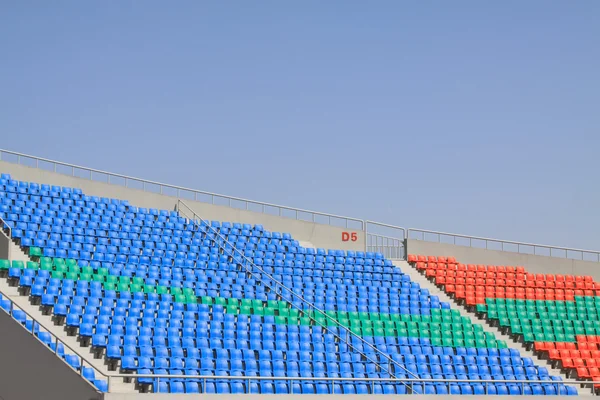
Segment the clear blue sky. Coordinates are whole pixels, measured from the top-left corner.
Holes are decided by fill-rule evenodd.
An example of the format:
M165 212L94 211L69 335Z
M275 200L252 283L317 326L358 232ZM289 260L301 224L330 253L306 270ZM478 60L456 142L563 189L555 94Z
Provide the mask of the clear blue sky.
M4 1L0 7L0 147L110 171L231 195L415 227L577 247L600 249L600 2L596 0L564 1L352 1L308 1L299 2L279 1L177 2L139 1L129 2Z

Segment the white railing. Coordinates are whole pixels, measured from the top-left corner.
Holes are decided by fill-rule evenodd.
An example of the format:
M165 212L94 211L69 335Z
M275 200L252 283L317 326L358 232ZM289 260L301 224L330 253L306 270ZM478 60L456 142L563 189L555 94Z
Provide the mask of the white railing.
M405 259L406 253L405 240L406 232L405 228L397 226L370 221L365 221L366 251L373 252L378 252L383 254L385 258L392 259Z
M347 228L364 230L364 220L355 218L285 206L208 192L179 186L162 183L115 173L85 167L7 150L0 149L0 160L51 171L79 178L105 183L119 185L129 188L212 204L221 205L272 215L291 218L297 220Z
M42 169L90 180L124 186L124 187L172 196L182 199L222 205L272 215L286 217L298 220L365 231L365 250L383 252L388 258L405 258L406 251L405 239L420 240L444 243L484 249L589 261L600 262L600 251L580 249L489 238L412 228L408 229L391 225L355 218L285 206L224 195L162 183L43 158L8 150L0 149L0 160ZM390 228L391 234L377 232L376 230Z
M600 251L588 250L556 246L523 242L513 241L466 235L412 228L407 229L407 240L418 240L470 247L490 250L494 250L524 254L588 261L596 262L600 262Z

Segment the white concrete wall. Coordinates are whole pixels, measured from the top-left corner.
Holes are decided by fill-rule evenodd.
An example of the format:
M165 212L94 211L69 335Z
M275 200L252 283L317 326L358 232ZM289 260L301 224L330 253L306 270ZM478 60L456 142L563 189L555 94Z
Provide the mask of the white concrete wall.
M339 227L304 221L230 207L182 199L189 206L204 219L255 224L261 224L269 231L290 233L297 240L311 243L316 247L361 251L365 250L365 233L357 229L344 229ZM0 160L0 173L9 173L14 179L18 180L70 187L81 188L84 193L91 196L99 196L127 200L133 205L142 207L174 210L177 203L176 197L129 188L115 184L109 184L52 172L41 169L29 167ZM342 232L356 232L357 241L342 241Z
M505 251L483 249L435 242L431 242L412 239L408 241L408 254L439 256L451 256L456 258L459 263L468 264L474 264L524 266L527 271L534 273L554 274L587 275L594 277L595 281L600 281L600 263L596 262L569 259L565 258L525 254Z
M0 259L8 259L9 251L9 247L10 241L8 237L2 232L0 232Z

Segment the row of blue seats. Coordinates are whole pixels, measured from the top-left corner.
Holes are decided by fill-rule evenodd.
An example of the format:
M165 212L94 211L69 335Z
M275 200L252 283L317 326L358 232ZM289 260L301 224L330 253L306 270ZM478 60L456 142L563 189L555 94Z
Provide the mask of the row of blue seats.
M264 343L259 340L249 341L245 340L196 338L195 342L198 348L208 348L237 349L270 350L293 351L301 351L302 347L288 342L266 342ZM184 338L173 336L166 337L150 336L139 337L139 341L145 345L139 347L145 347L152 348L154 347L167 346L172 349L179 348L184 348L193 346L194 338ZM108 345L106 336L93 334L91 337L92 346L99 348L104 348ZM352 348L356 348L357 351L363 351L361 347L352 345ZM337 351L339 347L331 346L330 351ZM348 352L348 346L341 346L340 349ZM304 344L304 348L310 348L309 344ZM315 343L311 346L315 348Z
M352 278L326 277L318 275L298 275L268 274L261 272L252 272L253 276L262 281L268 281L272 283L274 279L290 287L324 290L328 285L340 287L344 286L353 289L361 286L365 288L356 290L360 293L368 293L368 288L377 289L370 292L389 293L409 294L416 295L422 293L417 285L416 287L403 277L399 280L376 280L364 272L362 278L356 277ZM257 280L251 279L244 280L244 272L237 270L218 270L211 268L203 269L199 267L194 275L190 273L182 274L177 273L167 274L165 278L160 272L153 272L141 273L140 277L144 280L148 279L162 281L161 285L169 286L194 288L200 283L238 284L255 285ZM33 273L13 267L8 271L11 276L18 277L22 275L32 277ZM136 273L131 270L127 273L126 269L116 268L108 268L109 272L121 273L122 276L131 277ZM235 264L230 264L232 268L236 268ZM395 300L392 296L389 300Z
M108 343L98 347L106 347L110 358L119 358L123 356L172 358L194 360L254 360L335 363L339 369L340 365L363 362L362 354L358 353L340 352L333 351L325 352L290 350L285 351L275 350L267 350L215 348L189 347L198 351L188 351L184 358L183 351L184 347L175 347L170 350L163 344L151 346L141 346L134 344L115 343L109 339ZM506 357L496 358L490 357L458 356L416 355L394 353L392 359L401 364L408 364L438 366L442 366L444 373L466 373L456 371L467 371L471 373L489 373L496 374L505 373L529 375L526 371L532 372L535 368L530 359L522 359L518 357ZM540 366L537 371L547 375L547 370ZM373 354L373 360L378 358Z
M208 233L205 239L196 234L192 239L173 236L145 235L148 237L141 238L142 235L119 232L111 233L108 238L104 237L88 237L84 235L75 235L71 233L63 233L61 226L52 226L53 232L41 232L25 231L20 239L29 239L33 244L37 244L36 240L59 242L71 242L71 249L73 244L82 244L124 247L149 248L154 249L203 253L202 247L211 247L213 239ZM276 241L280 243L286 242L285 245L270 243L274 241L263 238L258 240L249 237L245 244L239 243L245 251L257 251L265 254L256 254L256 256L268 257L267 254L283 253L285 258L306 261L331 262L327 260L322 260L322 256L306 254L307 249L298 247L296 241ZM374 259L356 258L356 259L348 257L348 264L360 264L375 265ZM337 256L332 263L341 264L346 263L346 259ZM218 252L218 247L213 247L211 252ZM231 250L233 245L224 245ZM387 265L384 263L377 262L377 265ZM133 234L136 238L129 238ZM254 257L254 253L248 255Z
M34 205L58 205L71 207L76 206L83 207L87 206L101 209L114 211L127 205L129 201L123 200L114 200L114 202L108 203L103 202L101 198L98 202L94 201L88 196L89 200L84 200L84 196L77 194L62 193L58 196L52 192L47 193L39 191L33 192L24 190L14 191L8 191L4 190L0 192L0 200L2 204L11 205L15 205L19 207L31 207Z
M153 358L147 357L121 356L121 368L125 370L147 369L184 370L186 375L217 375L219 370L227 371L223 376L228 376L235 372L239 372L246 376L255 376L256 372L260 371L260 376L317 377L368 378L389 378L390 374L384 371L377 372L376 364L348 363L316 363L289 361L265 361L219 360L201 359L198 363L198 360L189 360L192 367L184 367L184 359L170 359L158 357ZM403 378L418 376L425 379L453 379L464 376L474 380L518 380L529 381L552 380L546 371L539 371L535 368L516 368L517 374L511 366L506 369L507 373L503 373L500 367L491 368L483 367L483 373L467 372L466 368L457 365L456 373L453 366L449 365L443 369L438 364L430 369L427 365L406 364L406 374L398 373L394 376ZM479 371L478 366L471 366L470 370ZM492 370L497 373L491 375ZM560 382L560 378L555 381Z
M409 281L399 281L375 280L368 276L356 277L352 278L326 277L307 275L295 275L269 274L270 278L261 272L252 272L253 275L271 281L275 279L287 286L305 290L317 289L316 295L325 295L326 285L335 285L340 288L344 286L349 293L356 291L363 294L358 297L377 297L368 295L368 293L390 294L390 296L376 296L392 301L401 300L405 298L398 298L391 293L416 296L420 294L428 295L417 287L411 286ZM109 268L109 273L122 273L114 276L134 277L134 274L146 282L154 284L159 283L163 286L185 287L192 288L204 288L200 283L207 283L209 289L217 289L222 287L209 286L216 284L232 285L237 284L246 286L257 284L254 280L244 280L243 276L244 272L236 271L220 271L220 276L213 272L219 270L209 269L197 269L198 272L206 272L206 274L183 274L175 273L163 275L159 272L148 272L137 275L137 271L128 273L125 269L115 268ZM16 267L11 267L8 274L12 277L33 277L36 270L22 270ZM302 280L293 278L314 278L303 285ZM363 285L363 289L356 289L359 285Z
M213 238L217 237L224 238L231 242L235 242L252 241L252 243L270 244L282 244L288 246L296 241L288 239L280 239L263 236L262 234L250 235L244 232L235 234L220 234L209 230L208 232L193 229L196 225L188 225L186 230L183 226L181 229L175 228L150 227L136 220L119 223L115 222L96 222L83 219L71 219L49 218L45 221L29 221L28 218L20 217L16 214L6 214L3 218L6 222L10 222L12 227L23 231L27 231L27 237L36 237L38 232L47 233L53 232L58 233L68 233L66 228L71 228L75 234L86 234L92 236L97 236L108 237L114 232L121 232L134 233L142 235L173 236L187 238L196 237L200 234L202 237L209 236Z
M317 336L311 336L310 340L299 345L300 349L290 348L278 348L279 344L292 341L288 340L271 341L275 343L275 348L264 349L262 345L256 348L251 346L239 347L235 339L225 339L200 337L182 338L178 345L170 348L172 356L179 349L191 348L202 349L224 349L232 352L247 349L270 351L284 351L290 354L294 352L310 352L310 356L315 360L326 353L335 354L339 353L342 360L342 354L356 347L356 351L372 351L369 346L365 346L357 340L350 340L352 347L345 342L336 342L320 343ZM452 347L421 347L417 345L407 346L409 345L387 344L392 336L385 337L383 342L375 339L383 339L383 337L373 337L365 336L365 341L375 347L383 349L389 349L393 359L402 362L402 357L437 356L441 357L441 363L462 364L475 364L476 355L478 352L471 348L458 348L460 354L455 354L456 350ZM175 336L160 336L144 335L143 332L137 336L133 334L128 335L127 327L121 326L114 326L96 325L95 333L91 332L80 335L87 338L92 338L92 345L99 347L106 347L112 339L112 344L122 346L132 345L140 347L157 348L165 347L168 341L179 339ZM520 355L510 356L495 356L491 355L481 357L491 357L493 365L507 365L520 366L524 363L532 367L531 360L522 361ZM110 331L109 335L100 333ZM450 357L451 362L445 357ZM267 347L273 347L269 343Z
M207 369L214 370L219 369L245 371L255 371L260 370L265 372L282 370L284 377L286 371L298 371L310 373L316 372L359 373L377 373L378 369L376 363L355 362L357 363L335 361L327 363L318 361L270 360L231 359L193 358L184 358L164 356L138 356L137 349L128 347L123 354L117 346L108 346L107 351L107 357L111 359L120 359L126 361L125 365L121 364L122 368L127 369L136 366L170 369ZM523 369L523 376L528 371ZM146 359L140 363L139 358ZM443 369L439 368L440 374Z
M40 283L31 285L32 296L42 296L46 295L53 300L59 296L65 296L71 299L76 296L90 299L87 304L91 305L97 305L98 300L92 303L92 299L132 299L146 303L161 301L171 303L175 298L170 294L118 292L98 287L98 282L87 282L91 285L79 284L75 285L74 281L68 280L60 280L53 278L41 278ZM327 304L340 311L350 311L341 308L367 307L357 312L367 312L369 307L388 308L392 310L399 310L411 308L419 308L429 316L432 308L446 308L447 304L438 300L436 296L428 296L415 292L410 294L402 294L398 297L388 299L388 295L380 293L377 297L372 293L358 291L354 294L348 292L349 298L345 302L332 295L325 296L321 295L314 296L315 302ZM261 300L277 300L277 295L273 292L265 292L264 286L240 285L221 284L221 289L214 289L216 284L212 283L203 283L202 287L209 286L208 291L214 291L215 296L209 295L210 297L237 298L257 298ZM259 297L243 296L217 296L224 291L238 294L243 293L252 294ZM375 301L379 300L388 301L387 305L369 304L368 299ZM305 289L306 295L310 297L313 289ZM404 312L390 312L385 314L407 314ZM25 277L21 276L20 280L24 281ZM103 305L106 300L102 300Z
M316 343L306 343L300 344L287 341L264 341L257 339L253 340L233 339L207 338L171 336L159 336L156 334L153 336L142 336L138 337L138 345L141 347L148 346L146 347L168 346L172 348L183 348L195 345L199 348L247 349L262 350L302 351L303 349L307 351L312 348L317 348ZM89 330L85 329L81 336L92 339L92 345L96 347L106 347L108 343L106 335L92 333L93 328L89 324ZM363 346L360 342L352 343L352 349L362 352L371 350L371 346ZM333 352L342 348L347 350L349 345L339 346L341 345L330 344L321 348ZM403 350L394 346L379 345L376 347L382 351L398 351ZM161 333L166 335L166 331Z
M319 302L315 301L314 304L327 311L360 312L369 312L387 314L406 314L429 315L431 308L422 306L400 307L391 307L370 305L366 306L361 306L343 305L337 306L332 303ZM45 306L51 306L56 303L56 296L43 294L41 297L41 304ZM67 305L62 304L62 307L56 307L55 311L61 315L69 314ZM255 294L254 297L264 301L269 299L268 295ZM71 312L79 314L84 309L74 306L70 308ZM97 316L97 309L88 307L85 312L90 312ZM299 302L296 306L302 309L310 309L305 305ZM172 303L172 299L166 302L168 308L172 304L182 304L180 303ZM135 310L129 312L129 316L133 312L138 312ZM78 293L79 296L86 297L82 294ZM103 311L100 308L100 313ZM248 293L252 295L254 293Z
M97 299L115 299L111 293L107 294L99 292L99 289L78 289L71 289L67 288L59 290L59 286L47 286L40 284L35 284L31 286L31 295L55 300L57 304L69 304L70 301L77 302L79 298L88 299L87 304L88 308L103 306L113 306L111 302L102 300L100 305ZM404 302L393 299L393 304L385 306L379 305L378 308L387 308L390 310L397 310L400 312L390 312L381 314L410 314L406 312L401 312L412 308L432 308L436 309L435 305L440 305L435 300L421 295L419 302L411 304L409 299ZM354 298L352 302L344 302L340 299L336 297L310 296L314 302L323 303L329 306L338 306L337 311L346 311L347 307L352 305L368 307L363 310L367 310L374 304L369 304L367 300L379 301L373 297L368 297ZM141 307L145 307L145 301L165 301L172 302L173 298L171 294L153 295L146 297L142 294L139 299L137 299L128 306L122 306L122 308L134 307L138 307L137 303L142 302ZM235 296L232 298L243 299L251 299L254 297L246 296ZM217 295L225 290L209 289L215 291ZM259 300L268 300L268 296L260 296ZM230 296L208 296L214 297L230 298ZM231 293L237 292L234 290L227 290ZM254 293L254 290L250 290L249 293ZM243 289L238 291L243 294ZM86 303L81 305L86 308ZM425 307L429 301L429 307ZM258 292L262 295L265 292ZM356 311L359 312L369 312L367 311ZM329 310L334 307L328 307Z
M371 305L365 306L342 305L338 306L334 303L327 303L314 300L313 304L320 306L327 311L362 312L369 312L387 314L402 314L401 311L406 314L410 314L429 315L431 308L420 305L415 305L411 307L392 307ZM68 313L81 314L85 312L91 315L100 315L104 312L108 313L109 307L88 307L84 308L80 306L69 306L66 304L58 304L55 308L55 313L62 315L67 315ZM56 296L44 294L41 297L41 304L45 306L51 306L57 302ZM126 313L129 315L137 315L138 309L133 309L128 311L124 307L113 309L114 315L118 316ZM261 296L255 295L261 300L268 300L269 296ZM302 309L307 309L308 307L301 303L296 306ZM173 304L170 299L166 304ZM78 296L83 296L79 292Z
M152 240L111 238L80 235L66 235L68 240L59 240L25 237L21 235L20 239L22 247L47 247L90 251L95 251L95 247L99 245L108 245L109 240L117 249L103 251L116 254L123 253L122 247L144 250L155 250L181 252L203 253L194 242L196 241L174 237L163 238L156 241ZM303 249L280 245L263 245L244 242L245 243L235 243L235 247L239 252L234 253L240 255L247 251L246 257L259 257L278 259L289 261L315 262L314 257L298 255L295 251ZM339 262L334 265L348 265L385 266L380 260L360 259L346 264ZM225 246L228 252L234 252L233 243ZM121 245L120 241L130 241L135 242L129 246ZM210 245L210 239L202 241L197 240L199 244ZM276 254L284 254L284 258L282 258ZM254 250L261 253L253 254ZM89 249L89 246L94 246L94 249ZM210 254L220 254L211 251ZM153 256L154 252L146 255ZM24 233L20 230L17 234ZM48 234L51 236L59 234ZM126 254L130 253L129 249Z
M197 253L205 253L200 247L210 247L214 239L213 235L195 235L191 240L183 240L188 238L179 238L175 242L173 235L166 236L141 234L144 238L129 239L126 235L121 239L122 232L117 233L117 237L96 237L94 242L83 234L73 234L61 232L25 231L21 238L31 239L33 244L44 244L49 241L59 243L63 242L99 246L129 247L179 251L191 251ZM245 251L259 251L261 254L247 254L252 257L256 256L267 257L267 254L284 253L284 258L306 261L330 262L341 264L362 264L375 265L373 259L355 258L348 257L348 262L342 257L327 256L327 260L322 256L306 254L306 248L298 248L296 241L277 240L261 238L262 239L250 238L243 245ZM57 226L53 226L53 230L58 231ZM386 265L379 262L376 265ZM36 242L38 240L45 242Z
M380 299L389 301L389 307L398 307L402 308L411 306L411 301L420 301L420 297L425 294L414 289L402 288L390 288L399 292L399 296L394 296L383 290L377 291L369 291L363 289L391 289L389 288L369 287L358 289L353 285L337 285L339 289L327 289L323 286L309 285L303 288L299 287L296 293L300 295L314 296L316 300L338 305L338 307L355 305L368 306L368 299ZM45 294L74 296L114 298L118 296L107 289L102 295L99 291L104 290L97 283L85 281L60 280L55 278L38 278L40 281L35 281L26 274L20 276L23 270L15 269L9 269L9 277L20 277L20 284L31 287L37 296ZM266 293L264 286L246 283L241 279L213 277L210 284L204 281L198 281L194 283L196 290L204 290L215 291L216 295L207 295L213 297L254 298L251 296L219 296L219 292L242 293L256 293L262 295ZM172 297L168 294L140 293L134 293L133 298L137 300L167 300L172 301ZM437 296L430 296L429 301L431 308L441 308L432 306L438 302ZM120 292L121 298L128 298L126 293ZM185 280L183 287L192 287ZM440 306L444 309L444 302L439 302ZM346 301L339 296L347 296ZM266 297L259 299L266 300ZM398 312L399 315L405 312Z
M9 222L26 224L25 227L31 226L30 230L37 230L47 231L48 225L98 229L116 231L123 230L130 232L160 235L167 231L175 232L179 237L185 232L202 233L208 233L225 237L228 236L244 238L255 238L264 239L263 243L287 241L293 241L288 233L269 232L255 229L213 228L188 221L182 217L165 219L165 221L155 220L151 217L144 219L126 214L122 216L118 213L110 216L103 214L88 214L84 213L49 210L43 211L35 208L37 215L26 214L27 209L21 211L19 207L9 207L5 205L0 205L0 210Z
M180 252L174 253L169 250L154 250L130 249L129 254L123 252L119 254L84 251L59 249L48 247L43 250L48 257L80 259L89 261L106 262L117 264L139 264L147 266L158 266L169 261L169 266L176 262L175 268L198 268L221 269L218 264L211 268L206 264L211 262L231 264L233 260L227 255L187 253ZM277 273L274 268L297 268L297 275L313 275L314 273L302 271L318 270L333 271L342 276L346 272L386 274L394 276L387 279L390 280L395 279L401 275L401 271L392 267L363 265L320 263L275 259L254 258L251 262L262 269ZM67 257L67 254L87 255L87 257ZM280 269L280 273L290 274L292 270L284 272ZM96 268L101 267L97 263ZM144 255L153 253L155 255Z
M177 347L170 349L164 346L157 346L116 345L108 343L106 347L108 352L115 355L110 358L119 358L127 356L151 359L156 357L169 359L174 357L178 362L195 363L199 360L216 361L222 360L229 361L274 361L299 362L316 362L327 363L329 369L340 371L341 367L352 364L361 365L363 360L361 353L337 352L323 352L264 350L214 348L198 348L194 347L182 348ZM523 362L520 357L506 357L495 363L484 360L476 360L472 357L429 355L431 356L405 354L405 355L394 354L393 359L400 364L407 364L436 366L442 366L443 373L473 373L497 375L502 374L531 375L526 372L526 367L531 372L534 367L531 362ZM547 370L541 368L537 370L547 375Z
M350 279L345 279L343 283L308 282L303 287L299 281L283 278L283 284L296 289L295 293L318 296L325 300L329 297L336 297L341 294L348 295L350 299L382 299L389 300L392 306L401 305L403 300L410 301L419 300L421 295L430 295L426 292L412 286L407 282L387 286L358 286L352 283ZM218 276L209 274L215 270L198 270L207 271L206 275L195 275L198 279L192 280L189 275L183 276L175 273L171 277L164 278L157 276L155 272L147 273L147 278L141 277L146 282L159 282L163 286L168 286L214 290L226 289L228 291L265 291L263 285L259 285L252 279L244 280L243 272L241 277L232 271L228 276ZM51 287L78 288L82 290L102 290L96 281L75 281L68 279L49 278L48 270L23 270L12 266L9 270L9 276L16 278L29 278L28 282L32 285L39 284L46 285ZM128 274L123 270L114 269L110 272L123 272L118 276L130 277L134 274ZM365 285L378 281L360 281ZM359 305L365 304L361 300L357 300ZM39 278L39 283L35 281L35 277ZM396 297L392 294L396 292ZM347 304L355 304L351 302Z
M102 267L106 268L111 275L131 277L135 275L142 278L165 279L187 283L219 283L247 285L256 285L257 281L253 278L246 278L247 272L239 269L238 265L231 263L222 263L208 262L205 267L203 263L200 268L187 268L160 266L153 266L117 263L102 263L93 261L87 264L80 259L78 264L82 267L90 266L95 272ZM408 294L428 294L427 290L422 290L419 285L411 281L407 275L401 275L400 280L384 281L378 281L359 279L322 277L309 275L292 275L287 271L283 270L283 274L276 273L272 270L271 276L277 277L281 276L281 281L292 282L291 285L298 286L302 283L306 284L305 289L315 288L321 291L332 289L362 292ZM50 270L35 270L31 269L17 272L19 268L13 267L17 275L49 277ZM258 276L267 276L258 271L252 273ZM260 268L267 273L268 268Z
M434 384L373 383L342 382L296 383L281 381L258 381L249 383L245 380L235 381L218 380L205 382L193 382L170 379L157 381L150 379L143 379L142 382L149 384L155 384L155 393L177 393L238 394L242 393L263 394L372 394L394 394L403 395L409 393L415 394L448 395L557 395L577 395L576 389L562 384L516 384L490 383L486 385L478 383L459 383L450 385L442 383Z

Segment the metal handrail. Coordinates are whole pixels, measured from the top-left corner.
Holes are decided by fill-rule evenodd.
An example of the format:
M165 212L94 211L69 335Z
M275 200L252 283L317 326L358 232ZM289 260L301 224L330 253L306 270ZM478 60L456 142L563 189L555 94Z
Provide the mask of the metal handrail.
M361 337L350 330L311 303L277 280L270 274L265 271L242 253L208 223L204 220L182 200L178 200L177 211L181 213L180 203L182 204L196 217L207 226L236 252L247 262L253 266L272 281L278 286L286 290L294 298L299 299L311 309L317 312L323 316L328 320L334 322L336 326L340 327L346 331L346 335L352 335L360 340L362 344L367 346L387 359L389 364L393 364L413 376L416 376L413 373L376 347L367 342ZM372 360L363 353L359 351L349 342L331 331L326 327L322 327L344 342L349 346L362 355L368 360L382 368L380 363ZM275 292L293 306L294 302L287 299L275 288ZM240 264L245 268L247 272L254 276L253 271ZM390 375L394 376L390 370L386 370ZM228 251L223 245L222 250ZM309 316L313 321L317 322L315 319ZM190 219L194 221L197 224L196 220ZM229 254L233 257L233 254ZM267 284L266 286L270 288Z
M2 298L10 301L10 311L6 311L4 308L0 307L7 314L14 319L13 313L15 308L23 312L28 317L31 319L32 323L31 332L26 326L19 323L19 325L46 347L49 347L36 335L35 328L37 323L38 327L43 329L54 338L54 349L50 349L58 358L70 368L77 373L90 385L97 391L99 392L97 388L90 381L83 377L83 373L84 363L88 364L97 374L107 379L107 383L110 381L109 376L95 367L75 350L56 335L52 333L50 329L33 316L18 305L14 301L10 296L6 294L0 289L0 294ZM64 359L58 355L58 350L59 344L60 344L80 358L81 364L79 371L74 368Z
M130 378L134 377L147 378L170 378L195 380L199 379L214 380L273 380L288 381L292 380L297 381L356 381L361 382L365 381L394 382L415 382L462 383L483 382L492 383L518 383L541 384L561 384L566 385L589 384L600 384L600 381L584 380L568 380L564 381L548 380L499 380L494 379L490 380L478 379L444 379L422 378L371 378L367 377L363 378L325 377L299 377L255 376L234 376L228 375L224 376L208 375L187 375L165 374L110 374L106 376L114 378Z
M159 187L160 194L163 194L163 188L173 189L177 190L177 197L180 197L181 191L194 193L194 201L198 201L198 194L212 197L212 204L214 204L214 197L228 199L231 207L231 201L236 201L245 202L247 211L249 203L262 206L262 212L265 213L265 207L270 207L279 209L279 216L282 216L281 210L294 211L296 220L303 220L298 217L298 213L312 214L312 222L317 223L314 216L320 216L329 218L327 225L331 225L331 218L340 219L345 221L345 227L348 228L348 221L360 223L360 230L364 230L364 221L356 218L321 212L274 204L265 202L251 200L232 196L225 195L169 184L148 180L91 168L44 158L3 149L0 149L0 160L2 160L2 153L5 153L17 156L17 164L21 165L20 157L36 160L36 168L39 168L39 161L54 164L54 172L57 172L56 167L58 165L67 167L72 169L72 176L75 176L75 169L81 170L89 172L89 180L93 180L93 173L100 174L107 176L107 183L111 184L110 177L124 179L126 188L129 181L143 183L142 190L146 191L146 184ZM78 177L84 179L83 177L77 176ZM4 160L10 162L10 160Z
M303 221L297 213L311 214L313 223L323 223L315 221L315 216L328 217L328 222L324 225L331 225L331 218L345 220L344 226L348 229L348 222L355 222L360 224L360 229L366 232L369 223L391 228L405 229L398 226L328 213L319 212L236 197L188 188L129 176L44 158L4 149L0 149L0 160L4 160L1 154L6 153L17 157L17 164L21 164L21 157L34 160L38 169L40 161L53 164L55 173L57 165L64 166L72 169L72 176L75 176L75 169L89 172L89 177L77 177L93 180L93 173L107 176L107 183L111 183L109 178L113 177L125 180L125 188L129 181L142 183L142 190L146 191L146 184L158 186L161 194L163 193L163 188L175 189L179 198L181 191L194 193L194 200L199 202L198 195L211 196L213 205L215 197L229 200L229 206L234 201L245 202L247 211L250 204L262 206L262 213L265 213L265 206L279 209L279 216L282 216L281 210L295 211L294 219ZM502 251L511 251L503 249L504 243L518 246L517 253L528 254L520 251L519 246L533 247L535 253L536 248L549 250L551 257L562 258L569 258L566 253L564 257L557 255L553 255L552 251L581 253L582 261L585 254L594 255L594 260L585 261L600 262L600 251L539 244L481 237L413 228L408 228L405 232L405 238L410 240L410 232L427 233L464 239L485 241L487 246L487 242L496 242L502 245ZM9 159L4 161L15 162ZM424 238L422 240L431 241Z
M523 253L519 250L521 246L533 248L533 255L537 255L535 249L537 248L550 250L549 256L559 258L568 258L568 252L577 253L581 253L581 260L584 260L584 254L592 254L596 256L596 261L600 263L600 251L573 248L524 242L490 238L459 234L429 230L414 228L408 228L406 239L411 240L410 233L421 233L422 239L413 239L434 242L436 241L426 239L426 234L437 235L437 242L441 243L441 236L453 237L453 245L456 245L456 238L469 239L469 247L472 247L472 240L484 241L486 245L486 249L488 249L488 243L492 242L501 244L501 251L511 251L504 249L504 244L515 245L517 246L517 253L522 254L531 254L529 253ZM565 252L565 257L556 256L552 254L552 250L557 250Z
M367 220L365 223L365 250L379 252L383 253L386 258L393 259L406 259L406 249L405 245L406 229L403 227ZM391 236L387 234L375 233L370 230L371 225L382 227L386 229L392 229L400 231L398 236Z

